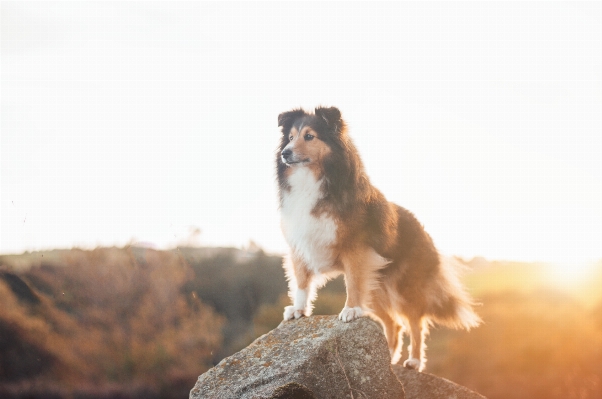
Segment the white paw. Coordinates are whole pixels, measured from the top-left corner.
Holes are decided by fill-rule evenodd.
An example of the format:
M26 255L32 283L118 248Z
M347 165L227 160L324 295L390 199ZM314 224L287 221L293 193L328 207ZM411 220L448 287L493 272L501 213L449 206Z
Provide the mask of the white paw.
M353 320L362 316L363 314L363 310L359 307L354 307L352 308L345 306L339 315L339 319L343 321L344 322L349 322Z
M399 361L401 357L401 350L398 351L393 349L389 349L391 357L391 364L397 364Z
M420 360L418 359L412 358L408 358L403 364L405 368L412 369L419 371L422 371L422 365Z
M295 309L294 306L286 306L284 310L283 319L286 320L298 319L306 315L305 309Z

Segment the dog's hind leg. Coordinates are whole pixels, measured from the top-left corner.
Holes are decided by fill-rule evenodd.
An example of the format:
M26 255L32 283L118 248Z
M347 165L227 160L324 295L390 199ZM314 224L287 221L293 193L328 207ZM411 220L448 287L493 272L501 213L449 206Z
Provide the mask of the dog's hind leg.
M391 357L391 363L395 364L400 361L403 343L403 328L383 309L378 306L374 306L374 315L378 317L382 323L385 335L388 345Z
M424 370L426 361L425 354L425 350L426 348L424 342L425 337L428 333L428 323L426 323L422 316L408 316L408 320L410 336L410 345L409 349L410 355L408 359L404 363L404 367L420 371Z

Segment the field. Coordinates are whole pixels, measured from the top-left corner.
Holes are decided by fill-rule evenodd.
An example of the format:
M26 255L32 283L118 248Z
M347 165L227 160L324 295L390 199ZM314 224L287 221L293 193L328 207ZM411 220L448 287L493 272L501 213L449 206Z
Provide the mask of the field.
M186 398L198 375L280 323L283 308L288 301L280 257L266 254L259 250L251 252L227 248L181 248L165 251L129 247L39 252L0 257L0 398L76 398ZM482 259L466 260L465 284L480 303L477 311L484 321L483 325L469 332L433 328L429 341L427 371L471 388L491 398L602 398L602 262L590 266L586 271L537 263L493 262ZM319 292L315 314L334 314L340 311L345 299L343 281L337 278Z

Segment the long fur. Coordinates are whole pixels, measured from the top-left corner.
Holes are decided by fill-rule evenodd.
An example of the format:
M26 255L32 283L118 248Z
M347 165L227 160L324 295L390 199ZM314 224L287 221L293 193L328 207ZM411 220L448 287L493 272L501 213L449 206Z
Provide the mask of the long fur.
M407 367L423 370L425 365L424 342L430 324L438 323L449 327L471 329L481 322L472 309L473 302L462 286L458 277L458 267L451 261L442 261L431 238L411 212L386 200L383 194L370 183L357 150L347 132L347 128L337 108L318 107L313 114L299 108L280 114L278 120L282 136L276 159L283 232L292 250L283 265L289 280L290 295L294 305L285 308L284 319L291 319L310 315L317 288L336 275L344 274L347 290L347 301L339 317L342 321L350 321L367 313L377 318L382 323L394 363L400 356L403 330L408 330L410 337L409 359L404 363Z

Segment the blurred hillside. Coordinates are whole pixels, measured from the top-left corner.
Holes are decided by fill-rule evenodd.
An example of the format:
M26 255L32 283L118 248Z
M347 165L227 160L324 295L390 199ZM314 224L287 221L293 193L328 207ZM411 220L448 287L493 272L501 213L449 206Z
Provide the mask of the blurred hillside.
M266 254L259 249L246 251L229 248L181 248L165 251L129 247L37 252L20 255L0 256L0 397L39 398L56 397L186 398L198 375L223 358L239 350L280 323L283 308L288 302L280 257ZM481 305L477 310L485 323L470 332L433 329L429 341L427 370L479 392L490 398L602 398L602 262L580 284L568 286L548 278L552 270L546 265L474 259L468 262L464 280ZM344 304L345 292L342 278L331 282L319 292L315 314L337 314Z

